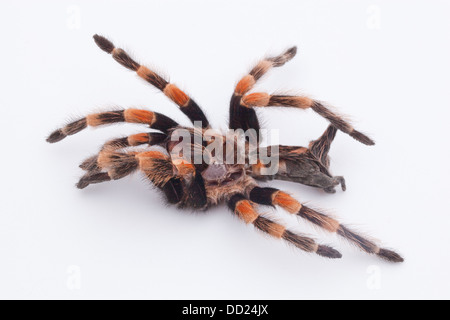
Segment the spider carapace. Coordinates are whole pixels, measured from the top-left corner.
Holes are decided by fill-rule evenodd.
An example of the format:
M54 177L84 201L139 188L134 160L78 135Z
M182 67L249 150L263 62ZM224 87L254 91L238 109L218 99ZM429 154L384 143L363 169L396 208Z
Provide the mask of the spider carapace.
M324 103L305 96L281 95L251 92L258 80L272 68L282 66L296 55L296 46L278 56L262 59L237 84L231 99L229 115L229 128L233 130L254 133L244 136L244 162L238 162L239 153L235 150L225 160L217 161L217 148L213 153L208 148L214 139L195 139L197 135L203 135L210 130L210 125L204 113L194 100L176 86L152 70L136 62L124 50L117 48L104 36L94 35L95 43L122 65L161 91L178 106L183 113L195 124L192 128L183 127L173 120L159 113L140 109L113 110L89 115L79 120L72 122L50 134L47 141L53 144L90 126L94 127L121 122L141 124L150 127L152 131L112 140L104 144L98 154L85 160L80 166L86 172L78 182L77 187L84 188L91 184L120 179L136 171L140 171L159 189L163 192L169 203L186 208L203 209L225 202L234 214L248 224L252 224L259 230L273 237L281 239L304 251L330 258L341 258L341 254L330 246L319 244L312 238L290 230L280 223L258 212L259 206L279 206L290 214L295 215L331 233L335 233L367 253L376 255L391 262L403 262L403 258L396 252L382 248L375 242L367 237L350 229L332 217L302 204L288 193L274 188L259 186L260 182L276 179L295 182L322 189L328 193L334 193L336 185L346 190L344 177L330 174L328 152L338 130L344 132L363 144L370 145L375 144L370 138L355 129L339 115L334 112ZM263 148L259 146L259 123L255 109L260 107L288 107L312 110L328 120L330 124L322 136L310 143L308 147L286 146L271 146ZM258 160L250 162L250 148L277 159L277 170L271 171L268 164ZM229 153L228 145L237 146L239 134L223 135L223 153ZM182 136L174 137L180 130L192 138L188 149L190 155L186 157L186 149L180 148ZM200 155L200 161L195 161L196 155ZM174 152L177 148L183 151Z

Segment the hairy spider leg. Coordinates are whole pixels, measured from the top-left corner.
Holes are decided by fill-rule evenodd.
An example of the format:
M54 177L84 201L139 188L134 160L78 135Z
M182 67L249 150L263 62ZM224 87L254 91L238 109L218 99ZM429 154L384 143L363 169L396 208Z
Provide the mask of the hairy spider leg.
M260 128L259 122L256 113L253 109L245 107L241 103L241 99L246 93L252 89L258 80L272 68L282 66L296 55L297 49L296 47L292 47L282 54L278 56L266 58L260 61L252 68L250 72L239 81L236 86L230 102L229 117L229 129L242 129L245 131L252 128L258 132Z
M139 169L155 186L162 190L171 204L183 203L185 207L191 207L195 209L201 209L206 207L207 203L207 197L203 179L201 175L196 170L194 165L185 161L174 161L167 154L157 151L132 152L118 151L113 148L104 148L99 154L96 160L96 165L99 170L88 171L80 180L77 185L81 190L91 184L120 179L134 172Z
M322 136L315 140L310 142L309 149L314 156L328 169L330 164L329 156L328 155L330 148L331 144L336 136L337 130L333 125L329 125L326 130L322 135Z
M260 154L267 154L274 158L273 150L277 150L278 166L278 171L274 173L267 170L266 165L260 162L252 165L249 174L254 178L260 180L270 180L274 179L294 182L322 189L328 193L336 193L335 187L340 184L343 191L347 190L344 177L340 176L334 176L330 173L328 153L336 129L330 125L322 136L317 140L311 142L309 149L304 147L296 146L288 146L280 145L276 146L260 147Z
M194 121L201 121L203 129L209 127L209 123L204 113L196 102L175 85L170 83L161 76L152 70L134 61L123 49L115 48L114 44L103 36L98 35L94 35L94 41L102 50L112 55L114 59L123 66L137 73L137 75L164 93L169 98L179 106L181 111L194 123Z
M229 208L243 221L248 224L253 224L255 228L275 238L282 239L286 241L290 244L306 252L315 253L321 256L329 258L341 258L342 256L338 251L328 246L317 244L313 239L293 232L289 230L284 226L276 222L262 216L256 211L255 204L249 200L242 194L235 194L229 199L228 204Z
M76 134L89 126L94 127L116 123L125 122L130 123L145 124L152 128L166 133L171 129L177 127L178 123L163 114L146 110L136 109L126 109L124 110L119 110L90 114L83 118L68 124L63 127L52 132L47 139L47 142L52 143L60 141L70 135Z
M242 97L241 105L248 108L263 107L292 107L302 109L308 109L310 108L318 114L326 119L334 126L341 131L348 134L355 139L360 142L367 145L374 145L375 143L371 138L353 128L351 124L340 115L330 110L331 109L323 104L325 103L303 96L279 95L270 95L266 93L252 93Z
M108 148L101 150L97 158L97 165L99 169L106 172L91 171L87 172L80 180L76 186L81 189L86 187L90 184L113 180L118 180L138 170L142 171L150 181L157 186L163 186L168 180L174 176L172 163L167 155L158 151L132 152L123 152Z
M404 262L403 258L397 253L393 251L381 248L374 242L367 237L350 229L343 225L337 220L323 213L322 213L303 205L289 194L274 188L267 188L255 187L250 193L250 200L258 204L274 206L280 206L288 212L296 215L329 232L337 234L365 252L369 254L374 254L390 262Z
M114 150L137 146L146 144L150 146L158 145L162 143L167 139L167 135L163 133L155 132L151 132L147 133L141 133L135 134L125 137L113 139L107 142L101 147L100 151L107 149L114 149ZM100 171L101 169L98 165L97 160L99 155L97 154L88 158L81 163L79 167L84 170L89 171Z

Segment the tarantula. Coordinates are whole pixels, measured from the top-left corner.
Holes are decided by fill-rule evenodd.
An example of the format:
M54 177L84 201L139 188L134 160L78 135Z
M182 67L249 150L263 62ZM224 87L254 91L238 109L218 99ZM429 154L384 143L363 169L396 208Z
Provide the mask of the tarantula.
M213 151L195 162L193 155L186 155L186 149L175 156L173 151L183 143L174 133L182 129L192 137L204 134L211 126L198 104L184 92L152 70L136 62L124 50L117 48L104 36L94 35L95 43L123 66L135 72L141 78L160 90L170 99L178 105L180 109L192 122L201 125L194 128L182 127L175 121L160 113L137 109L114 110L90 115L68 124L50 134L46 141L53 143L79 132L89 126L94 127L121 122L143 124L159 132L146 132L112 140L104 144L98 154L85 160L80 166L86 172L76 186L81 189L91 184L120 179L138 170L144 173L154 186L162 191L169 203L185 208L203 209L226 202L233 213L248 224L252 224L259 230L276 238L282 239L304 251L330 258L342 258L341 254L330 246L318 244L311 238L290 230L281 224L259 214L256 205L279 206L291 214L296 215L329 232L336 233L367 253L376 255L391 262L403 262L403 258L396 252L379 247L375 242L343 225L334 218L304 205L285 192L274 188L260 187L257 181L266 181L276 179L291 181L322 189L326 192L333 193L338 185L345 191L345 179L340 176L334 176L330 173L328 152L338 129L364 144L369 145L375 144L370 138L355 129L346 121L323 103L304 96L272 95L265 93L249 93L260 78L272 68L282 66L296 55L296 46L278 56L265 58L257 63L237 84L231 99L229 113L229 128L254 132L253 139L249 134L244 141L246 151L253 147L279 159L277 170L271 172L261 159L251 164L248 153L240 164L235 161L238 155L235 150L231 158L221 162ZM259 147L259 123L255 107L291 107L303 109L311 109L331 122L322 136L309 144L308 148L297 146L280 146ZM188 144L194 155L205 151L212 141L194 139ZM225 142L235 144L239 139L234 135L223 139L223 148L228 150ZM146 145L151 149L138 150L130 147Z

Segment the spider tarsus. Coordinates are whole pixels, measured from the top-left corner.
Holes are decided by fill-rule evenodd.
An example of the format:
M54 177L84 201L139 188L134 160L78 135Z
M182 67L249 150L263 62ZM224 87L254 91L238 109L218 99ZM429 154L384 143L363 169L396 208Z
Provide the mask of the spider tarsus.
M97 34L96 33L93 37L95 42L98 46L99 48L108 53L111 54L115 47L113 43L104 37Z
M80 179L78 183L77 182L76 186L78 189L82 189L86 188L89 184L90 183L86 180L82 178L83 179Z
M96 172L94 173L88 173L83 176L76 185L77 188L82 189L86 188L88 185L96 183L100 183L106 181L110 181L111 177L109 176L108 172Z
M381 258L390 262L396 263L400 263L404 262L404 258L397 253L393 251L386 249L380 249L379 253L377 255Z
M355 139L356 140L366 145L373 146L371 145L375 145L375 142L370 138L364 134L356 130L353 130L349 135Z
M61 129L58 129L51 133L46 140L47 142L51 143L55 143L62 140L63 139L67 136Z
M271 58L267 60L272 61L274 67L278 67L282 66L293 58L294 58L297 52L297 47L295 46L290 48L286 51L286 52L279 56L272 58Z
M316 253L321 256L332 259L338 259L342 258L342 254L336 250L328 246L323 245L319 245L318 249L317 249Z
M298 50L297 46L295 46L291 47L291 48L287 50L286 54L287 54L292 58L296 55Z
M100 169L97 164L97 160L98 156L97 155L93 155L95 156L90 157L82 162L79 166L82 169L86 171L95 171L100 170Z

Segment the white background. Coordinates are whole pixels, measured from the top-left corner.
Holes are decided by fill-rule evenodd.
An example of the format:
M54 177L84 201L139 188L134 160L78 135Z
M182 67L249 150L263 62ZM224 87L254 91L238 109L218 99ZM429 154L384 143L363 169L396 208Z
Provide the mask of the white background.
M345 298L371 299L412 298L450 298L450 262L449 159L450 7L449 1L361 1L241 1L2 1L0 7L1 52L0 67L0 124L2 140L0 222L0 298L125 298L264 299ZM299 45L299 56L282 68L274 70L259 84L259 90L301 92L329 102L353 119L356 127L376 139L377 145L369 148L339 132L331 151L333 173L347 177L348 191L330 195L305 186L277 181L270 185L289 191L302 201L325 208L404 254L406 263L394 266L355 249L333 236L327 235L280 211L276 212L294 229L315 235L321 242L333 244L345 255L342 260L332 261L304 253L266 237L240 222L223 205L198 215L166 206L161 196L137 175L79 190L73 187L82 173L77 165L109 138L140 132L143 127L122 125L82 132L55 145L46 144L45 137L68 119L111 106L144 107L167 114L184 125L190 122L166 97L122 67L93 43L92 34L107 35L115 44L128 50L140 63L155 66L199 102L215 127L226 128L229 100L235 84L257 60L267 54L277 54L291 45ZM304 145L321 134L328 123L309 110L261 110L265 127L279 129L282 144Z

